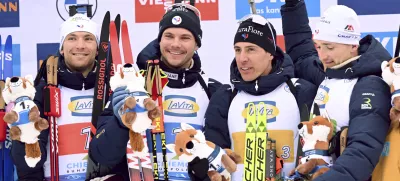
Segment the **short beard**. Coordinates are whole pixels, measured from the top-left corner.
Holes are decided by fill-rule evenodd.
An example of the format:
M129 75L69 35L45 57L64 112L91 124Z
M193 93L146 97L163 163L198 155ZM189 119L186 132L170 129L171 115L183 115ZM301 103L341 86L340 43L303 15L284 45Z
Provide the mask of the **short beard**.
M66 64L68 68L69 70L70 68L70 71L74 72L78 72L83 73L87 71L89 68L89 70L93 69L95 62L96 61L94 61L90 63L86 66L82 66L78 67L71 65L66 62Z
M193 56L188 59L185 57L187 59L183 60L185 61L183 62L177 66L174 66L170 64L169 63L166 57L162 56L161 57L161 62L162 60L165 64L166 65L170 68L174 70L178 70L184 68L183 66L187 64L187 63L192 61ZM191 64L190 62L188 69L189 67L190 69Z

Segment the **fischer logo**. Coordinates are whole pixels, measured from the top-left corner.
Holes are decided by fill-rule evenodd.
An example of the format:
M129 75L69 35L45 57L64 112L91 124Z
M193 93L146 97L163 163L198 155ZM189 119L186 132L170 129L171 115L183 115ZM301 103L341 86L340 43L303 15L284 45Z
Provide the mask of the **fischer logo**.
M140 23L159 22L165 13L168 7L173 4L174 0L135 0L135 22ZM195 0L195 6L201 13L201 21L208 20L219 20L218 3L219 0ZM189 4L189 1L185 1L185 2ZM150 14L147 12L152 12Z

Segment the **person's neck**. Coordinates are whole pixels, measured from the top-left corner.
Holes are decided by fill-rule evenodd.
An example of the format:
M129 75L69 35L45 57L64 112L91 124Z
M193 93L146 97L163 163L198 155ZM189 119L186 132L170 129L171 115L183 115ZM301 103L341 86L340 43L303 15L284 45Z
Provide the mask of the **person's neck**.
M339 69L354 61L355 60L356 60L361 56L359 55L352 57L339 64L332 67L329 69Z

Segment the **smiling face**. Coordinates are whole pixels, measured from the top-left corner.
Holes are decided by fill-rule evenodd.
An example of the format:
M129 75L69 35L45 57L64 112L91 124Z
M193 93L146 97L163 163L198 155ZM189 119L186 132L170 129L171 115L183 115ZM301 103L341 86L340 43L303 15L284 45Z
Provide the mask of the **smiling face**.
M335 43L319 40L314 40L315 46L318 52L319 57L323 65L325 70L341 63L353 57L357 56L358 52L358 46L356 45L351 45Z
M274 57L269 53L262 48L255 44L246 42L237 42L234 47L236 62L240 73L244 81L252 81L260 76L269 74L272 68L272 64L271 63Z
M59 52L64 56L66 64L71 71L82 72L82 73L88 70L92 69L95 61L95 57L97 54L97 44L95 36L93 34L86 32L74 32L67 35L63 43L62 50Z
M163 60L171 67L176 68L186 68L190 66L191 60L195 52L198 48L196 44L195 39L192 33L186 29L182 28L168 28L163 32L160 43L160 48L162 56L166 59Z

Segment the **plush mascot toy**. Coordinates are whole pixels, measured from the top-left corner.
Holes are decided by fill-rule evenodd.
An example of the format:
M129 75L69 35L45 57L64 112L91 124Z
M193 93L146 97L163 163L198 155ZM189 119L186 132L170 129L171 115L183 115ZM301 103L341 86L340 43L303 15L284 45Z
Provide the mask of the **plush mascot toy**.
M304 139L304 144L302 149L304 154L300 161L300 163L296 169L291 171L290 175L293 175L293 177L304 178L308 179L310 175L312 180L329 170L329 167L332 163L332 159L328 152L329 146L329 142L332 138L333 134L333 125L328 119L321 116L317 116L309 121L305 122L301 122L298 126L300 136Z
M387 134L382 152L378 163L374 169L372 176L372 181L386 181L399 180L400 176L400 116L400 58L396 57L389 61L385 61L381 63L382 73L382 77L385 82L390 86L390 90L392 94L391 101L392 107L389 114L391 121L389 129Z
M47 129L49 125L47 120L40 117L40 113L38 108L33 101L36 91L35 87L33 85L33 77L30 75L23 77L14 77L6 79L5 87L2 92L3 94L3 98L6 104L14 102L14 106L11 111L6 113L4 117L4 121L7 122L10 128L10 135L12 140L17 140L25 143L25 158L26 162L29 167L35 167L41 158L41 152L38 140L38 135L39 137L41 131Z
M390 88L392 95L392 101L391 99L392 107L390 112L390 116L392 123L391 123L393 127L394 124L396 128L400 128L399 124L400 118L400 58L398 57L391 59L389 62L387 61L382 62L381 66L382 72L382 77L385 82L390 86Z
M141 74L134 69L133 65L128 63L124 65L119 74L114 75L110 80L110 86L113 91L117 88L123 86L127 86L127 90L129 90L130 94L125 100L125 104L121 107L120 112L122 122L126 127L130 129L130 141L132 150L139 152L143 151L145 144L142 137L141 133L147 130L152 128L152 121L156 118L160 117L161 112L154 101L149 97L148 92L144 88L145 84L145 80Z
M208 174L211 181L217 181L221 180L226 181L231 181L231 173L236 171L238 161L240 160L240 156L228 149L222 149L218 146L211 142L205 140L205 136L200 130L196 130L191 126L185 123L181 123L181 129L173 131L176 133L175 144L168 144L167 147L170 151L176 154L179 158L179 160L183 160L187 162L191 162L195 157L199 157L200 159L207 158L209 162L210 167Z

